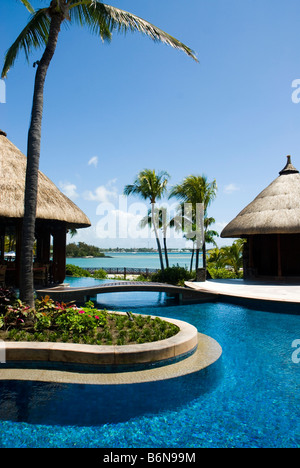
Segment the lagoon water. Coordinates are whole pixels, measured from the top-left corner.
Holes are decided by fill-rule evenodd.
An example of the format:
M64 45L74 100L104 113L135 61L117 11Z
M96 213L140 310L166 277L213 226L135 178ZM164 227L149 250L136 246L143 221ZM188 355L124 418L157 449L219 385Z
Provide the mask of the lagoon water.
M106 253L106 255L110 257L102 258L67 258L67 264L73 264L85 268L109 268L114 267L125 268L160 269L159 255L155 252L140 253L114 252ZM168 254L170 266L177 265L189 269L191 256L191 253L179 252L172 252ZM200 261L201 263L201 256Z

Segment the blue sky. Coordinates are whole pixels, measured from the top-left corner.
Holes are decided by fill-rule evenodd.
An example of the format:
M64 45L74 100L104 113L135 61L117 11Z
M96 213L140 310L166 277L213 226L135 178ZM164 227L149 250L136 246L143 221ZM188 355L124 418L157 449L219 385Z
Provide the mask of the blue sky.
M298 0L142 0L113 0L108 3L131 12L151 22L191 47L197 53L198 64L183 53L161 44L156 44L139 34L114 35L111 44L102 44L99 38L76 26L61 29L57 50L46 79L40 169L88 215L92 223L92 228L80 230L74 241L85 241L101 247L156 245L152 239L110 239L100 235L104 203L118 215L120 220L134 221L139 199L128 198L129 209L120 197L125 185L132 182L139 171L145 168L169 171L171 185L180 183L185 176L192 174L205 174L209 180L217 179L218 195L209 210L209 215L216 219L215 228L218 232L276 177L285 164L287 155L291 154L294 165L300 169L300 104L292 101L292 92L298 98L297 89L292 87L294 80L300 79L300 5ZM26 147L35 70L31 64L41 56L42 51L33 52L28 65L22 52L6 78L6 102L0 104L1 128L7 133L10 140L26 154ZM16 0L0 0L1 30L0 52L2 61L6 51L28 20L29 13ZM170 238L169 247L181 247L186 244L178 239ZM33 7L45 6L48 2L32 0ZM219 246L233 241L218 239Z

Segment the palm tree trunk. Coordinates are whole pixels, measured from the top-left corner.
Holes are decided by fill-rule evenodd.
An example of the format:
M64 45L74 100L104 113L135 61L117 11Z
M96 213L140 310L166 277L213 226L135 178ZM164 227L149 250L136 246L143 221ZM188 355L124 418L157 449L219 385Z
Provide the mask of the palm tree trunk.
M199 257L200 249L197 245L196 250L196 264L195 266L196 272L199 267Z
M190 268L190 273L192 272L193 262L195 249L194 247L194 243L193 246L191 257Z
M39 161L40 155L41 132L43 109L43 103L44 85L48 69L56 48L59 33L62 20L61 14L56 14L51 18L51 22L47 46L41 59L38 65L35 80L34 92L30 126L28 134L27 155L27 162L25 188L24 213L22 238L21 257L20 299L31 307L34 307L33 261L33 249L35 237L35 227L37 200Z
M204 241L202 249L203 259L203 267L205 270L207 266L206 257L206 244Z
M167 228L163 226L163 235L164 251L166 264L166 268L169 268L168 254L166 238L167 238Z
M163 243L164 241L164 248L165 258L166 264L166 268L169 268L168 254L167 250L166 237L164 233Z
M159 237L157 228L156 224L155 215L155 203L151 203L152 217L152 221L156 239L159 255L161 267L161 271L164 272L164 267L162 253Z

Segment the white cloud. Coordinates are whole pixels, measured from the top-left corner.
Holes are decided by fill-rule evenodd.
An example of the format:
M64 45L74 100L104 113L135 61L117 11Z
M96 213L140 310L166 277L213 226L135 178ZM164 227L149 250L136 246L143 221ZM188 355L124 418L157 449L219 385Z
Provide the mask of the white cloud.
M93 157L89 160L88 165L94 165L96 168L98 163L98 158L99 157L95 156Z
M75 184L69 183L71 182L65 181L67 182L60 182L59 185L61 191L69 198L74 200L74 199L78 198L77 188Z
M117 181L117 178L115 178L110 180L109 180L106 185L109 187L113 186Z
M101 203L109 203L112 199L116 199L117 197L117 190L114 188L108 189L104 186L99 186L93 191L85 191L83 195L84 199L92 201L97 201Z
M224 188L224 192L228 194L235 192L235 191L239 191L240 189L236 184L232 183L227 185Z

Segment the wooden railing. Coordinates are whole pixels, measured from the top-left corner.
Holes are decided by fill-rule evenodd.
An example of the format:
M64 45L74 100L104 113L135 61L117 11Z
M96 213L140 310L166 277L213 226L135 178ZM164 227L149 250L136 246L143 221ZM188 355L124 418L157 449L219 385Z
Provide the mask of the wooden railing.
M123 276L126 278L126 275L143 275L147 277L151 275L152 273L156 273L159 269L143 268L119 267L111 267L109 268L102 268L107 274L111 274ZM99 269L100 268L84 268L91 273L93 273Z

